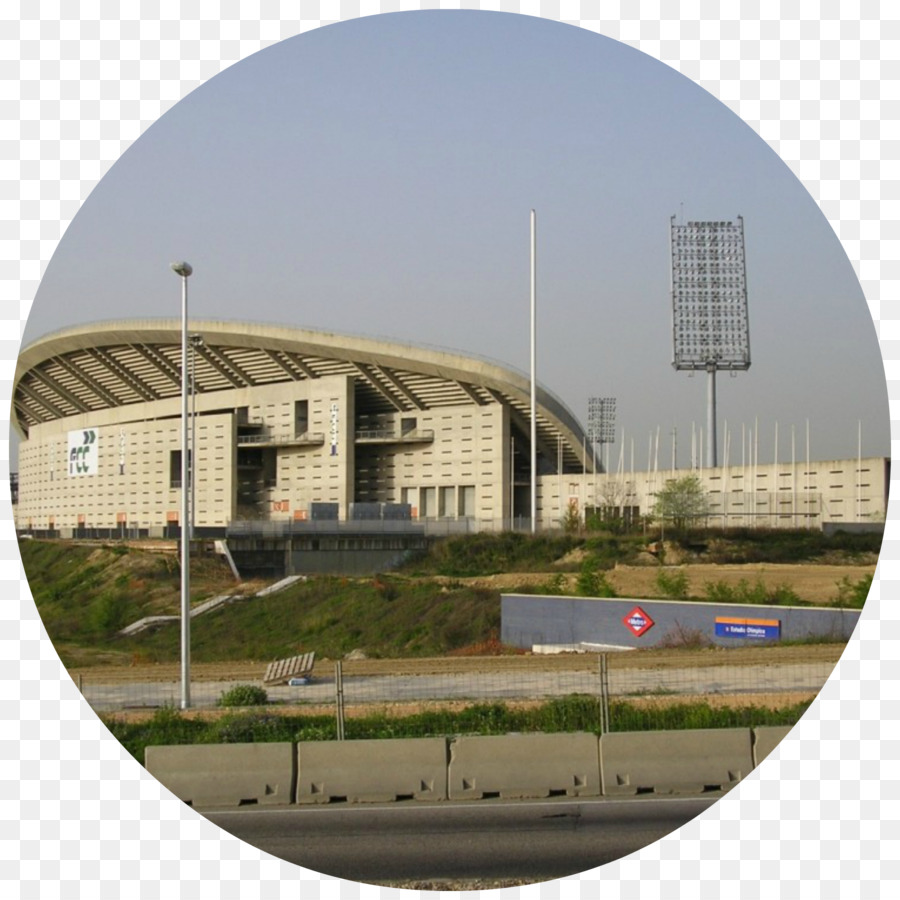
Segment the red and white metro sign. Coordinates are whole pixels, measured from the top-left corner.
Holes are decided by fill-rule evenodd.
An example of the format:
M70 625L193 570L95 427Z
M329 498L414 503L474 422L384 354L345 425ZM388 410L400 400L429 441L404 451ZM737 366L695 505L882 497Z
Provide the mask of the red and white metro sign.
M638 606L637 606L623 618L623 623L636 637L640 637L655 624L651 617Z

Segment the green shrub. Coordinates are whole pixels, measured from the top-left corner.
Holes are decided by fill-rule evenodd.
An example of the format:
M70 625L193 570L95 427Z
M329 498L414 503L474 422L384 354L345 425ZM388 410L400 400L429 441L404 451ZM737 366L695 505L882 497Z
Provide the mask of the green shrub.
M600 734L601 700L595 696L576 694L552 699L531 708L512 707L500 702L477 703L460 710L433 709L400 718L380 713L346 719L345 736L347 740L525 733L582 732ZM336 739L336 718L332 715L278 715L246 713L224 716L216 721L184 716L173 708L164 708L144 722L125 721L114 716L102 719L109 731L143 765L147 746L228 743L297 742ZM610 726L612 731L635 731L703 728L754 727L765 725L793 725L798 721L810 702L774 709L759 707L711 707L705 703L673 703L665 696L659 704L651 696L633 700L614 700L609 704Z
M712 603L725 604L737 602L735 598L735 591L731 586L721 580L716 582L708 582L704 587L704 596L707 601Z
M769 593L768 598L765 602L769 604L784 606L802 606L807 604L802 601L795 591L787 585L776 585Z
M225 716L221 719L211 724L214 742L225 743L289 742L294 740L294 729L290 721L277 715L252 713L245 713L236 715Z
M540 592L545 594L554 595L563 595L567 593L568 589L565 577L562 573L556 573L549 578L547 582L540 586Z
M660 570L657 575L656 580L657 587L662 593L664 597L672 600L683 601L688 599L689 593L689 585L688 578L685 572L681 571L668 572L664 570Z
M610 720L613 731L645 731L716 728L751 728L775 725L795 725L812 701L804 701L794 705L777 709L756 706L738 707L713 707L704 702L667 704L635 703L624 701L612 701L610 705Z
M239 684L222 693L216 704L221 707L261 706L268 703L268 696L266 691L257 685Z
M745 579L741 579L734 587L722 581L707 583L704 589L705 599L710 602L724 604L800 606L809 605L802 601L793 589L786 585L778 585L770 589L759 579L752 585Z
M415 570L419 575L430 572L451 577L468 577L510 572L539 571L564 556L582 542L577 536L545 534L533 535L515 532L462 535L434 541L425 554L417 555L404 570Z
M576 591L578 596L589 597L597 597L614 598L618 595L604 573L597 568L596 560L589 558L584 561L576 583Z
M868 596L873 580L873 575L867 575L855 582L851 582L848 576L844 576L837 584L838 589L837 604L842 607L856 609L862 609Z
M88 611L88 617L91 626L99 632L107 633L119 630L127 624L127 617L130 604L127 598L120 594L107 592L97 597L91 604Z
M144 764L146 747L152 745L177 745L207 743L206 736L207 724L201 720L183 717L177 710L171 707L163 707L154 714L152 718L142 722L134 722L112 717L103 718L103 722L112 734L139 763Z

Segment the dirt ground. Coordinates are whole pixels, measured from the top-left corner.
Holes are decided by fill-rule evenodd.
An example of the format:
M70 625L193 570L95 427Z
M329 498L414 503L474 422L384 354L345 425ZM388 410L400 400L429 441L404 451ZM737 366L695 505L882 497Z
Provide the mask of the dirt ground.
M837 599L839 583L846 577L852 584L875 572L875 565L824 565L816 564L798 565L756 564L734 565L693 564L681 566L661 567L619 565L604 574L620 596L638 599L660 595L655 581L659 572L682 572L687 576L690 593L702 597L705 584L721 582L733 587L743 580L753 587L760 580L768 589L783 586L791 588L801 600L818 605L830 605ZM513 590L518 587L546 584L551 576L546 573L531 574L512 573L472 578L448 578L435 580L502 590ZM568 585L574 585L578 576L573 572L562 575Z

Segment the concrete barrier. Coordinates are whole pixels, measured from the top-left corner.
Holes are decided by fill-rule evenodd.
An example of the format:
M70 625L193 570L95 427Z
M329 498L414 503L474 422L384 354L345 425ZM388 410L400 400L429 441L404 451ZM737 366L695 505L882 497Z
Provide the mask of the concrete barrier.
M451 742L448 781L449 799L454 800L497 796L505 798L545 797L557 794L571 796L598 796L600 792L598 739L593 734L538 734L472 737L460 737Z
M400 799L447 800L447 740L443 738L405 739L305 742L298 744L298 776L296 794L296 803L326 803L338 799L354 802L384 802Z
M748 774L753 767L750 729L700 729L685 731L642 732L604 734L599 742L602 791L604 795L634 794L645 791L664 793L730 788Z
M753 756L754 766L758 766L775 748L787 735L791 730L793 726L765 726L754 728L753 733Z
M292 803L296 773L294 743L284 742L210 745L148 746L145 752L145 764L148 771L184 802L197 807L250 805L287 805Z

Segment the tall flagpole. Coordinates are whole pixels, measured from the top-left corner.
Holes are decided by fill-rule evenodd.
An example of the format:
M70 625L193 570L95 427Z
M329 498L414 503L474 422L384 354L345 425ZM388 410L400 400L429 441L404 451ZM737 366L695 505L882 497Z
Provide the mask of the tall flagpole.
M536 212L532 208L531 213L531 364L531 428L530 432L531 454L531 532L536 534L537 528L537 435L536 412L536 298L536 234L537 230L536 221Z

